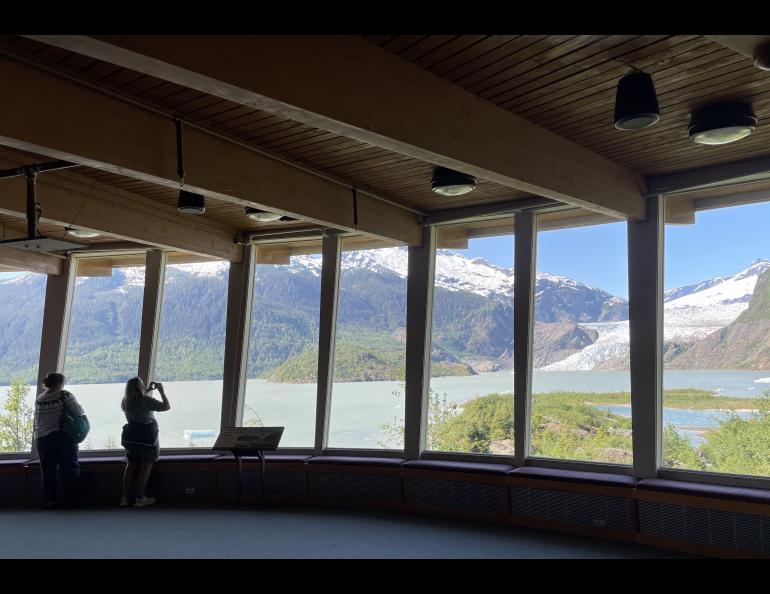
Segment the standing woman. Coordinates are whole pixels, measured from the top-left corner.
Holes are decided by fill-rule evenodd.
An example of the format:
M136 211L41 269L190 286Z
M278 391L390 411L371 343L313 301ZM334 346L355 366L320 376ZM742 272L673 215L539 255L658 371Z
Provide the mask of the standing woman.
M153 465L159 459L159 450L158 425L153 412L169 411L170 405L162 384L153 382L146 388L142 378L134 377L127 382L121 407L125 414L128 423L123 427L122 444L126 451L127 466L124 472L122 496L120 502L120 506L128 506L130 497L134 497L134 507L141 507L154 504L157 499L144 495ZM163 401L153 398L149 393L157 388Z
M62 490L66 506L78 503L79 454L78 443L71 438L69 434L62 430L62 423L65 413L75 417L85 416L84 411L73 395L64 389L65 377L62 373L47 373L43 383L46 389L36 398L35 406L34 437L40 461L42 478L43 506L48 509L56 506L58 479L59 474L62 480Z

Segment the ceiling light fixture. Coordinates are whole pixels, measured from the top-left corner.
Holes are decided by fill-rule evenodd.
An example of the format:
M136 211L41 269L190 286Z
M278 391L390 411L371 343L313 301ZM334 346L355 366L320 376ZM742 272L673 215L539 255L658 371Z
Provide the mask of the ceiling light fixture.
M432 191L443 196L459 196L470 192L474 190L476 185L476 178L470 175L442 167L436 167L433 174L432 183Z
M272 222L280 220L283 216L281 214L263 210L251 207L245 207L246 217L252 220L260 222Z
M709 145L721 145L731 143L750 135L755 129L758 122L750 104L742 102L723 102L705 106L694 111L691 117L689 128L690 139L695 143Z
M753 62L756 67L763 70L770 70L770 41L757 47L754 52L753 58Z
M614 122L615 128L622 130L635 130L647 128L660 120L660 113L654 84L650 75L637 70L622 77L618 83L616 94Z
M183 161L182 138L182 122L180 118L175 118L176 137L177 153L179 186L180 188L178 199L178 212L185 214L200 215L205 213L205 199L203 195L184 190L184 180L185 174Z
M68 228L66 230L67 234L74 236L79 238L86 239L94 238L100 236L100 233L93 231L82 229Z

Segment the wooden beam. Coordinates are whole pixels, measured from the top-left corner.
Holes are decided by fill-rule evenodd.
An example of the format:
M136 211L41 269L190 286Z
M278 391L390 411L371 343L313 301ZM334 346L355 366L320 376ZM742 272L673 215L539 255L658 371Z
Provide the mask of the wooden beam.
M175 125L169 117L68 80L58 78L26 64L2 57L0 67L0 144L81 164L173 188L178 188ZM279 212L314 223L347 231L358 231L412 245L421 242L421 230L416 213L379 200L359 190L357 197L357 222L351 189L191 126L186 126L183 135L186 189L223 201Z
M35 35L30 38L262 110L425 161L459 170L509 187L580 206L620 218L642 220L646 214L643 179L635 173L579 145L504 110L363 39L350 36L115 36Z
M689 225L695 223L695 202L693 198L689 197L680 197L673 196L665 198L664 207L665 224Z
M708 35L706 37L753 60L755 59L756 50L760 47L770 43L770 35Z
M24 250L7 247L0 247L0 264L14 269L39 273L50 275L59 275L62 273L64 260L58 257L49 254L33 252Z
M64 225L76 224L78 228L96 231L119 239L138 242L168 249L174 249L231 261L239 261L242 257L242 249L235 242L236 231L225 226L179 214L174 208L95 181L82 175L69 172L57 172L39 176L37 183L37 200L42 210L41 221ZM25 216L26 210L25 180L21 177L0 181L0 213ZM0 167L10 161L0 158Z

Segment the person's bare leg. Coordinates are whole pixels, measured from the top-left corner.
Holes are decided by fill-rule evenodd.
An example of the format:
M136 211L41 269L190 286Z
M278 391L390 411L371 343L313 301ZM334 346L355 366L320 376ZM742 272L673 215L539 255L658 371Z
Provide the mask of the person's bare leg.
M128 498L135 494L132 491L132 486L138 469L140 465L134 462L135 463L127 463L123 475L122 492L122 496Z
M151 473L154 463L152 462L147 463L143 462L139 466L136 479L136 485L135 494L137 497L141 497L145 496L145 492Z

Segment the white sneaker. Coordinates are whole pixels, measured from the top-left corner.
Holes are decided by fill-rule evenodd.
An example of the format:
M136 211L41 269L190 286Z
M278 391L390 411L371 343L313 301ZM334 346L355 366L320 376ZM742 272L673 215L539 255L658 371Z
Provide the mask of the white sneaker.
M122 507L127 506L129 506L129 502L128 497L124 496L121 496L120 503L119 505Z
M152 497L142 496L137 496L134 503L134 507L142 507L152 505L156 502L156 498Z

